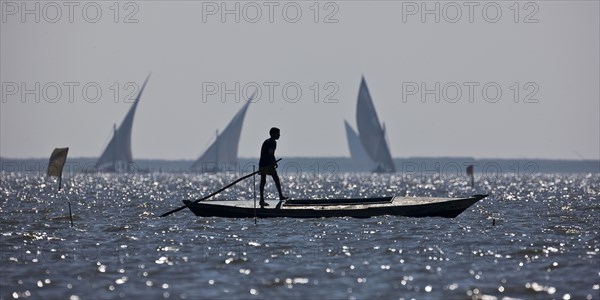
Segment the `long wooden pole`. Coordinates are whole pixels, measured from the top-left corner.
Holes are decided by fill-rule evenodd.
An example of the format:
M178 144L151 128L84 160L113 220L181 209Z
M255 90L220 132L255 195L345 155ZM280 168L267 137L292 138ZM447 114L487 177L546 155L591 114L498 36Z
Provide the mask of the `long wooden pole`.
M260 172L260 170L244 176L231 183L224 187L216 191L205 197L198 199L191 203L196 203L202 201L203 201L221 192L234 185L243 180L255 175L256 174ZM187 204L176 209L174 209L168 212L161 215L160 217L164 217L171 214L181 210L187 207ZM278 162L282 159L279 159L275 161Z

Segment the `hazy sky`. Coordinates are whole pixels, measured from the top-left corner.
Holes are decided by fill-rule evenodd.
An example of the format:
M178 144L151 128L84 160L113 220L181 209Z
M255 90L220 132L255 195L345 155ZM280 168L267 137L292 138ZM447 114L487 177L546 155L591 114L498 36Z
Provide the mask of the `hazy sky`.
M277 156L349 156L343 119L356 128L356 101L361 75L365 76L381 121L385 123L392 156L468 156L480 158L527 158L600 159L600 34L599 1L481 2L398 2L390 1L292 2L213 2L205 1L95 2L1 1L0 73L2 85L0 157L48 157L54 147L70 146L69 157L98 157L107 143L114 123L120 123L132 104L125 100L152 73L136 113L132 136L132 151L135 158L196 159L242 106L239 100L259 86L261 97L247 111L239 147L240 157L258 157L260 146L273 125L282 129Z

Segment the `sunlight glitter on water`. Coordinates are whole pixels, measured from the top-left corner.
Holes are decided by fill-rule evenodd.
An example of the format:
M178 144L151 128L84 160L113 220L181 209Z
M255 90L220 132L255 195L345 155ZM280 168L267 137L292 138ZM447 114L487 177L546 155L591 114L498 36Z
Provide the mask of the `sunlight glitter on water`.
M337 218L296 220L292 219L254 220L199 218L185 210L166 218L155 217L181 204L180 200L198 198L235 179L236 175L169 174L165 173L136 174L131 177L108 175L78 175L64 181L64 190L56 194L53 180L31 174L3 173L0 187L2 220L1 298L157 298L289 297L362 298L382 297L451 298L477 297L514 298L545 297L579 299L597 299L600 275L594 267L600 252L600 230L596 222L599 210L600 176L543 174L525 178L500 176L482 181L472 190L462 178L412 178L396 175L340 174L336 176L309 176L287 177L284 182L287 193L295 198L362 197L387 195L462 196L485 192L492 195L454 219L429 218L417 219L385 216L366 219ZM248 181L219 195L219 199L253 198L252 182ZM69 225L67 201L73 206L75 228ZM274 187L270 182L267 186L268 197L276 197ZM313 289L316 285L329 287L325 289Z

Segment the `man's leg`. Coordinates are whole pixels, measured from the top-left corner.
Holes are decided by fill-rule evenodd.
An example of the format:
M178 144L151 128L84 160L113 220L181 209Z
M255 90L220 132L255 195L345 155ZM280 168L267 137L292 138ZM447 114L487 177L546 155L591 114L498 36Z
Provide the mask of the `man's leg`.
M284 200L289 198L287 197L285 197L282 192L281 183L280 185L280 180L277 173L273 173L272 176L279 194L280 200Z
M266 182L266 174L261 174L259 190L260 192L260 202L261 207L263 206L267 206L265 202L264 201L264 189Z
M265 174L261 174L260 177L260 184L259 188L260 192L260 201L263 202L264 200L264 189L266 182L266 176Z

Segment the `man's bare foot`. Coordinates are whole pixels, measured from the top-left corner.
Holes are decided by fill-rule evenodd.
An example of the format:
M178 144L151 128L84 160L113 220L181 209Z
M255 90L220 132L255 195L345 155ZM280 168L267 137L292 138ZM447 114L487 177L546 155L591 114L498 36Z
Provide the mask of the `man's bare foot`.
M285 196L280 196L280 200L286 200L290 198Z
M262 209L263 208L267 206L269 206L269 204L263 201L259 202L259 203Z

